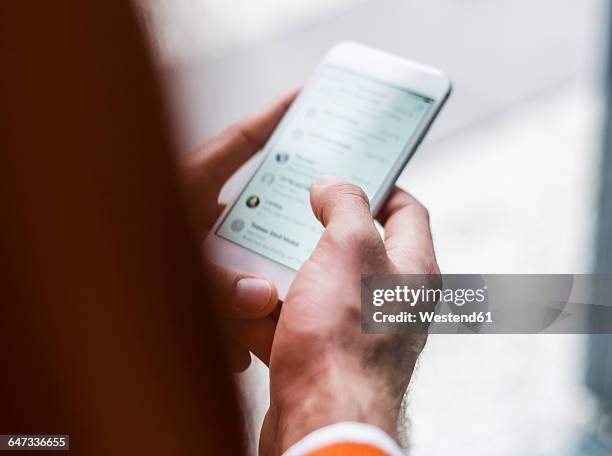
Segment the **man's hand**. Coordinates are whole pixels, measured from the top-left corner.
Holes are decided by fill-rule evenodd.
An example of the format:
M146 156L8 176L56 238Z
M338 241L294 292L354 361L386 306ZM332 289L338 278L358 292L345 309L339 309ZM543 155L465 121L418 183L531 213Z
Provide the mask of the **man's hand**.
M426 335L362 334L360 320L360 280L362 274L432 274L434 282L439 273L432 243L427 212L421 204L408 194L398 189L393 192L380 213L379 219L386 229L384 242L374 224L366 195L360 188L325 176L315 181L311 188L311 205L316 216L326 229L314 252L301 268L286 297L276 329L270 361L270 382L271 404L264 422L260 445L263 454L278 454L310 432L323 426L341 421L356 421L374 424L394 437L402 397L407 387L417 358L425 342Z
M263 112L243 120L228 128L219 135L191 152L183 162L184 176L191 217L200 241L203 241L222 210L218 202L219 194L224 184L239 167L263 147L298 92L293 91ZM207 263L206 268L211 274L211 278L225 298L216 303L219 313L224 316L228 331L232 340L229 346L232 363L235 370L244 370L250 363L249 349L263 361L268 363L275 325L275 321L267 317L276 307L278 300L278 293L274 284L266 280L246 273L230 270Z

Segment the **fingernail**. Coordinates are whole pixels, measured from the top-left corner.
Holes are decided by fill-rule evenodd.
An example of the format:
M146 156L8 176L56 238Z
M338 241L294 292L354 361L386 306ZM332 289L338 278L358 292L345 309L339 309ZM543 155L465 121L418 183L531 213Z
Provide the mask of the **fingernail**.
M235 306L242 311L248 313L255 312L267 306L270 300L272 292L272 287L270 283L264 279L252 278L244 278L237 281L235 292Z
M322 187L326 186L340 182L340 180L338 177L331 175L323 175L315 178L312 184L314 186Z

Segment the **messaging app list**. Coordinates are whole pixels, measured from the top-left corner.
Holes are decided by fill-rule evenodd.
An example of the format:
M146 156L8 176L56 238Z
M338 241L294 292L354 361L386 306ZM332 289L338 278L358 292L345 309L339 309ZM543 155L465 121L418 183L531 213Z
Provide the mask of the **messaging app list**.
M333 66L321 68L314 84L275 141L261 165L218 230L218 235L293 269L298 269L315 247L323 231L322 227L313 215L309 200L309 187L315 177L321 175L333 175L361 186L370 198L374 195L430 107L431 100L398 88L362 77Z

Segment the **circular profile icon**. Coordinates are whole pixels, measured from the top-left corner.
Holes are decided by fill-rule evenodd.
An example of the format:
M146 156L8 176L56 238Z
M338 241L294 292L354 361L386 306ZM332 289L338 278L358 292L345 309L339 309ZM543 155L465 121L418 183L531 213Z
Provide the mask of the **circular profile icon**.
M245 226L245 222L241 219L236 219L231 222L230 227L234 232L239 232L243 230Z
M247 207L252 208L253 208L257 207L260 203L260 199L258 196L254 195L253 195L249 197L246 202Z
M275 158L277 162L282 164L287 162L289 158L289 156L287 153L281 152L276 154Z
M261 182L266 184L269 186L273 184L275 179L274 175L271 173L267 172L263 174L260 179Z

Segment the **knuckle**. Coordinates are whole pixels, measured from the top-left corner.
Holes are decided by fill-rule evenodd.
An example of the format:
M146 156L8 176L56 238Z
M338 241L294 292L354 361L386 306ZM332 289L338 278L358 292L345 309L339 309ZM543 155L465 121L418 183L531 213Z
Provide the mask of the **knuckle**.
M414 210L415 215L419 216L423 218L429 222L430 218L429 210L421 203L420 202L415 200L413 207L413 212Z
M370 229L364 226L348 226L344 225L339 229L329 230L329 241L333 244L350 251L356 251L369 250L372 246L376 245L378 241Z
M227 136L235 140L244 141L246 141L246 136L245 138L244 132L240 124L236 122L232 124L227 127L226 132Z
M243 132L241 127L238 123L234 123L226 127L225 132L224 132L227 137L232 138L242 139L243 137Z
M350 230L350 237L354 245L360 249L364 249L367 250L371 249L379 244L380 238L375 230L371 227L362 226L358 226Z
M226 128L225 133L226 136L230 142L235 142L239 143L244 147L248 149L253 153L257 151L257 148L254 142L240 122L235 122Z

